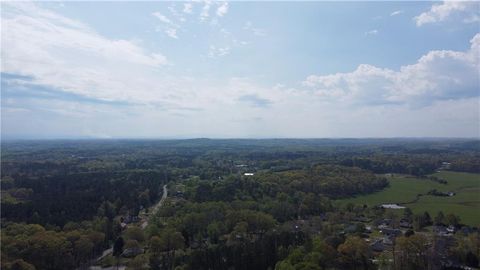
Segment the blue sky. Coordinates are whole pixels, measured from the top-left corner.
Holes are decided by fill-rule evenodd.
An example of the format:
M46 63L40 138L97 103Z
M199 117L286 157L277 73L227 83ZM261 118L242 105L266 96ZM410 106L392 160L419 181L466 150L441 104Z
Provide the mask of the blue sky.
M133 138L248 137L479 137L479 90L480 2L225 2L195 1L186 2L2 2L2 103L2 138Z

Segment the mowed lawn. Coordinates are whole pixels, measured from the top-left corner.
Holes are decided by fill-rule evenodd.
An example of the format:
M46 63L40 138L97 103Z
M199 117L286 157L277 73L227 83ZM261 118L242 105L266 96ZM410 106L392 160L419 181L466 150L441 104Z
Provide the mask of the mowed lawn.
M337 201L343 205L350 202L356 204L365 204L369 206L373 206L386 203L398 203L411 208L414 213L421 213L427 210L433 218L439 211L443 211L444 214L453 213L460 216L461 222L469 225L480 226L480 174L453 172L443 171L433 175L447 180L448 184L444 185L429 180L423 179L411 178L403 176L398 176L388 177L390 186L379 192L347 199ZM419 197L418 201L415 201L418 194L425 194L432 189L436 189L440 191L452 191L457 194L452 197L443 197L426 195Z

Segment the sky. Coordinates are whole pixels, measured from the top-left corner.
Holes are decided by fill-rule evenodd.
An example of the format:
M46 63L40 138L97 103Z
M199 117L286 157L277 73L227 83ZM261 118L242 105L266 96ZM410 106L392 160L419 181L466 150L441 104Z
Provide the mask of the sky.
M1 139L100 138L275 138L400 137L480 137L480 2L221 2L207 1L173 2L17 2L1 1Z

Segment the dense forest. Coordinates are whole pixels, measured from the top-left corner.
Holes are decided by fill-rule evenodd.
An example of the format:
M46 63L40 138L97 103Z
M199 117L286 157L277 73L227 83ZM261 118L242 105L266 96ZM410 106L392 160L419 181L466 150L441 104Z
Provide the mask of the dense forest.
M379 191L390 185L384 174L393 173L425 177L440 169L480 173L480 142L476 140L444 139L320 139L222 140L195 139L191 140L139 140L13 141L1 142L1 269L76 269L98 264L105 266L121 265L131 269L440 269L462 265L478 267L480 241L477 228L468 228L469 233L447 240L440 238L432 240L421 229L428 227L451 226L462 229L461 220L452 213L432 213L414 214L407 208L398 215L379 207L360 205L338 206L334 200ZM393 231L406 223L411 224L408 234L396 235L392 261L366 241L367 223L380 224L386 220ZM100 259L101 254L110 248L111 254ZM167 188L168 196L161 198Z

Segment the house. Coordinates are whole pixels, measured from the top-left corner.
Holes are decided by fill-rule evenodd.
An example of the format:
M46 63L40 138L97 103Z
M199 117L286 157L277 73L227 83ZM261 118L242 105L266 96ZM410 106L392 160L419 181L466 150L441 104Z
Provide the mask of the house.
M448 226L446 230L447 230L448 233L453 233L451 234L455 233L456 230L454 226L453 225L449 225L451 226Z
M387 236L391 236L396 237L402 235L402 231L398 229L387 228L383 228L385 229L380 230L380 232Z
M127 224L132 223L138 222L139 218L138 216L128 215L124 217L121 217L120 221Z
M446 226L442 225L434 225L432 228L435 233L447 232L446 230Z
M456 193L451 191L447 192L438 191L435 189L432 190L427 193L429 195L436 196L440 196L451 197L456 195Z
M252 176L255 174L253 173L244 173L244 176Z
M122 257L131 258L144 253L144 250L142 248L136 247L132 247L134 248L129 248L125 249L121 255Z
M379 239L377 240L370 245L371 249L375 252L383 252L386 248L384 244L383 243L383 239Z
M399 222L400 227L405 228L411 228L413 227L411 223L406 219L404 219L400 220L400 224Z
M353 219L354 221L366 223L371 221L372 220L368 218L363 215L359 215L361 216L357 216Z
M451 163L449 162L442 162L442 164L440 168L441 169L449 169L451 167Z
M175 196L176 197L183 198L184 196L184 192L183 192L179 190L177 190Z
M387 245L390 246L394 244L395 238L396 237L392 236L387 235L383 237L382 242L383 245Z
M437 235L442 236L451 236L452 234L452 233L448 231L446 226L440 225L435 225L437 226L433 226L433 230Z
M377 223L377 227L380 229L389 227L391 225L392 221L391 219L384 219L378 222Z

